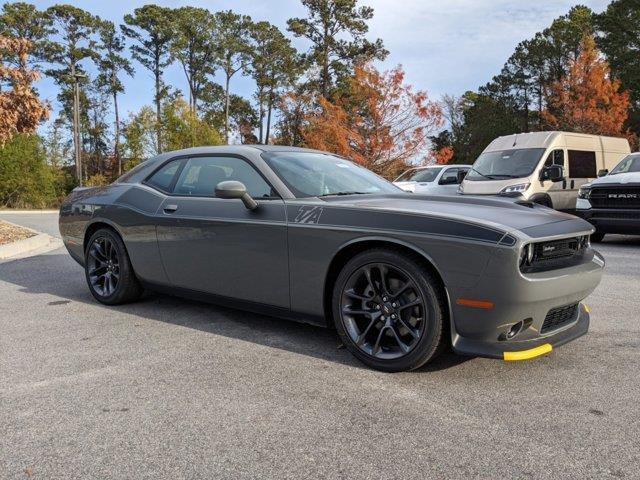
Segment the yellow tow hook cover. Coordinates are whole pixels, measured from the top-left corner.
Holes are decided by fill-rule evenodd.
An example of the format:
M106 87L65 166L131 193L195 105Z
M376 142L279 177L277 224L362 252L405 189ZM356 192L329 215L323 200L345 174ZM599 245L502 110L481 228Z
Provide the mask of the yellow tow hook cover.
M552 351L552 344L547 343L531 349L521 351L507 352L503 352L503 359L506 361L516 361L525 360L537 357L543 355Z

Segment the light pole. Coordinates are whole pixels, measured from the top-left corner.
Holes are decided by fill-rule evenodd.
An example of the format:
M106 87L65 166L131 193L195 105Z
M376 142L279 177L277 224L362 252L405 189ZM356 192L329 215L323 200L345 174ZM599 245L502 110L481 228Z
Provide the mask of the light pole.
M88 78L86 74L79 73L75 71L75 65L72 65L73 89L73 128L75 163L76 175L79 187L83 185L83 178L81 154L80 133L80 109L79 80L81 79Z

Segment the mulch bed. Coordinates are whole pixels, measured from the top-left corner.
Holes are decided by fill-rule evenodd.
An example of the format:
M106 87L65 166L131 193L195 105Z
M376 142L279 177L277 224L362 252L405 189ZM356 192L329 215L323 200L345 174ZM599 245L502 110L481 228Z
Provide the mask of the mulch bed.
M0 245L3 245L34 236L35 234L29 230L10 224L0 220Z

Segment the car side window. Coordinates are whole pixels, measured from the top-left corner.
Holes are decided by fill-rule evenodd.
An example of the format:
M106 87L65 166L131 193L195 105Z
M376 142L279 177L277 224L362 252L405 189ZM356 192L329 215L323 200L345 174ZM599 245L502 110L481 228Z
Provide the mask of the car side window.
M236 157L219 157L196 157L188 159L180 174L173 191L175 194L187 196L202 196L211 197L215 195L215 188L220 182L232 180L242 182L251 196L255 198L270 198L279 196L263 178L248 162Z
M442 175L440 179L439 184L443 185L452 184L456 184L458 183L457 178L458 169L456 168L453 168L446 170Z
M564 150L560 149L556 149L549 153L544 166L549 166L556 165L565 166L564 155Z
M169 162L157 171L148 179L146 183L165 192L169 192L175 175L179 168L181 160L177 159Z
M596 155L594 151L586 151L568 150L569 170L569 176L572 178L597 178Z

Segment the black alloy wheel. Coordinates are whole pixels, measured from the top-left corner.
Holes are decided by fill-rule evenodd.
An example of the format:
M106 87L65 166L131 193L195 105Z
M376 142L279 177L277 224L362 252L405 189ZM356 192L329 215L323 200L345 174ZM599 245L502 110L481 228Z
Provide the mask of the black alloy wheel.
M343 289L341 309L344 326L352 341L365 353L375 358L384 359L394 359L405 355L414 348L424 329L425 300L415 283L407 273L392 265L384 263L373 263L362 266L352 274Z
M136 300L142 294L143 290L135 274L122 238L114 231L107 228L101 228L94 233L88 241L85 253L85 274L90 291L96 300L106 305L116 305Z
M116 247L111 239L107 236L95 238L89 247L88 264L87 266L89 279L93 289L100 297L108 297L114 294L118 286L120 278L120 261Z
M343 342L356 357L371 367L386 371L398 371L418 368L436 356L443 348L446 342L444 333L446 329L443 295L438 281L432 273L421 264L421 259L391 250L378 249L361 253L347 263L338 277L334 290L333 314L336 327Z

